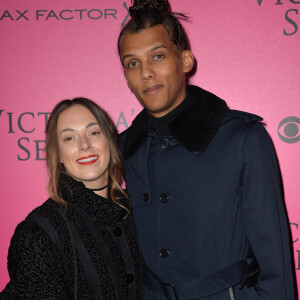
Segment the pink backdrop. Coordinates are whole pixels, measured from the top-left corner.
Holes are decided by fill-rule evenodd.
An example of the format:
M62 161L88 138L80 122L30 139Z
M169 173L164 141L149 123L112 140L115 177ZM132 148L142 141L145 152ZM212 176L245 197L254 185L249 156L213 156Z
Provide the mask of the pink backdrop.
M46 116L59 100L81 96L93 99L110 113L120 132L129 126L141 108L127 87L123 75L117 52L116 42L123 22L126 18L130 0L90 0L6 1L0 1L0 91L0 135L1 143L0 168L1 172L0 229L0 292L9 280L6 267L7 250L16 225L35 207L47 199L46 186L47 181L44 154L44 133ZM189 14L190 22L184 22L198 66L196 74L191 78L191 83L199 85L225 99L231 108L247 111L263 116L268 130L275 144L284 181L285 199L292 230L296 272L300 286L300 195L299 183L300 149L300 86L299 82L300 64L299 53L300 29L300 3L292 0L255 0L243 1L229 0L225 1L209 0L171 0L173 10Z

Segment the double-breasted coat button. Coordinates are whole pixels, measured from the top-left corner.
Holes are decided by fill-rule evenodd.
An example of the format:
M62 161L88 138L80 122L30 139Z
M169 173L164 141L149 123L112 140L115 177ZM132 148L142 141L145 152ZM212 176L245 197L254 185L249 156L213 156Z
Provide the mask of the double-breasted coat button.
M166 193L162 193L160 196L160 201L163 203L167 203L169 199L167 194Z
M169 147L169 140L167 139L163 139L160 143L161 148L166 149Z
M169 255L169 251L166 249L161 249L160 252L160 257L163 258L167 258Z
M134 275L132 274L127 274L126 279L127 284L129 284L133 282L134 280Z
M149 200L149 195L146 193L144 193L143 196L143 200L144 202L148 202Z
M113 230L114 235L118 237L120 237L122 234L122 229L119 227L115 227Z

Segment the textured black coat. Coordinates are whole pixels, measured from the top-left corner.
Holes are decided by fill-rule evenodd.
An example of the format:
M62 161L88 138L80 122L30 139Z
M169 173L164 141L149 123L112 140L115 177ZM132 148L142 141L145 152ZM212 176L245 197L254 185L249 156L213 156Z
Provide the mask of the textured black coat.
M76 181L64 175L63 180L66 184L61 186L63 199L69 204L66 212L50 199L30 213L26 219L18 225L12 238L8 256L8 269L11 280L0 295L0 299L124 299L141 299L141 258L135 235L135 230L131 214L123 220L126 211L115 204L109 199L104 198L87 189L82 183Z
M144 109L136 118L129 129L123 135L123 154L125 158L125 180L130 197L140 245L146 264L163 280L178 286L189 283L189 288L179 293L179 299L224 300L228 299L245 300L294 300L292 268L288 227L281 191L280 179L275 154L269 137L258 116L228 109L225 102L214 95L195 86L187 86L189 95L185 101L191 102L169 125L170 136L159 136L150 128L147 113ZM205 279L223 269L245 259L250 248L260 265L257 291L244 285L232 283L235 295L234 299L227 288L212 288L208 293L198 289L199 285L192 282ZM144 299L151 300L166 299L161 287L157 290L146 282ZM228 280L224 275L222 282Z

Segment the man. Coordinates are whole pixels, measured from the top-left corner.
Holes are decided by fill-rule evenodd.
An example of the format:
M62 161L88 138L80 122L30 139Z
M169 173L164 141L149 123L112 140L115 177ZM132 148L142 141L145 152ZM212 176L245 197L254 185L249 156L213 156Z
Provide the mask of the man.
M139 240L146 266L145 277L144 299L210 299L214 300L235 299L270 299L275 300L294 299L294 293L290 252L289 232L280 187L280 177L272 144L264 128L259 122L261 118L251 114L229 110L225 102L214 95L198 87L186 85L186 76L194 67L194 57L190 50L184 29L169 9L168 1L146 1L136 1L130 9L131 19L119 35L118 48L127 84L145 109L136 117L131 126L122 136L122 150L125 161L125 179L131 201ZM255 257L259 265L259 275L256 283L258 268Z

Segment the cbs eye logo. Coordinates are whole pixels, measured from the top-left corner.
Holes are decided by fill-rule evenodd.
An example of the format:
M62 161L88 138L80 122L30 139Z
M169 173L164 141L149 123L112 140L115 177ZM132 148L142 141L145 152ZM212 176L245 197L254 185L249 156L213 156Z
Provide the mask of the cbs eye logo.
M290 144L298 142L300 139L300 133L299 135L300 127L300 119L296 117L292 116L291 116L284 119L279 123L277 131L280 138L283 141Z

